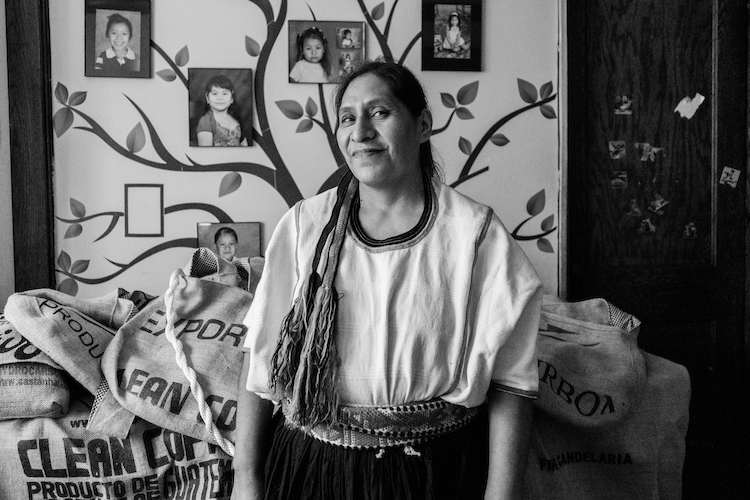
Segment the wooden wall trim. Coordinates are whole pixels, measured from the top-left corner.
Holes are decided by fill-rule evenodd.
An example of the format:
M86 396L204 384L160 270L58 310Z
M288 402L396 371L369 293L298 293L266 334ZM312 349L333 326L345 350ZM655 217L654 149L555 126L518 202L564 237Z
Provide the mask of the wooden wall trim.
M15 270L15 291L22 291L37 288L54 288L54 250L53 157L51 105L52 101L50 57L49 13L48 0L5 0L6 13L8 82L13 226Z

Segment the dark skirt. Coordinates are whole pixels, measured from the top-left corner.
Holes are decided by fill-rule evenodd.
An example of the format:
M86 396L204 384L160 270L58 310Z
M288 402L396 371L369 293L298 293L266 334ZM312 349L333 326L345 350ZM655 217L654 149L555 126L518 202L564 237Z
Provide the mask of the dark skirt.
M346 448L325 443L287 426L282 418L277 426L266 466L266 500L483 500L488 468L488 423L486 406L471 423L460 429L412 447L419 455L403 447L359 450Z

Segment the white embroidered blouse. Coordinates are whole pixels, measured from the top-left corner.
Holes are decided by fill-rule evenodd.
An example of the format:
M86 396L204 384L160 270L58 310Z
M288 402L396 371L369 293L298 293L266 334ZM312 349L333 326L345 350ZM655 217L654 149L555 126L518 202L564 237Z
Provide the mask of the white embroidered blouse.
M371 240L358 225L355 202L340 256L339 266L334 285L339 295L336 340L340 360L338 390L342 403L384 406L406 404L439 398L472 408L483 403L491 385L496 389L532 398L537 396L538 384L536 342L542 296L542 285L526 256L491 210L438 181L433 180L422 219L409 233L382 241ZM290 309L303 279L308 275L318 237L329 216L337 194L335 188L297 204L284 215L273 234L266 253L265 267L245 323L249 327L244 347L251 357L247 388L267 399L274 399L268 388L271 360L277 344L281 321Z

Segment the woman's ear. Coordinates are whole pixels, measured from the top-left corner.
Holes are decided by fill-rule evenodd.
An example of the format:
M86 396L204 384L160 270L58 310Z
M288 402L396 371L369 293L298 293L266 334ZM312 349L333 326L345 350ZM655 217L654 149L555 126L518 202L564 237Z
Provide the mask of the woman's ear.
M432 132L432 128L433 122L431 112L427 109L423 109L419 116L417 120L419 131L420 144L425 142L431 138Z

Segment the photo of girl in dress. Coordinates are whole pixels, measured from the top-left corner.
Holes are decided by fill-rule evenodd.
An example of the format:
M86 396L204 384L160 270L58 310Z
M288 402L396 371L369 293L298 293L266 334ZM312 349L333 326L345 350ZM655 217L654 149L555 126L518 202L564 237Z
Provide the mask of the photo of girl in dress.
M252 96L251 91L251 69L206 69L188 68L190 103L190 146L198 146L233 147L250 145L251 137Z
M86 61L86 76L121 77L150 77L150 56L148 39L150 39L150 1L118 2L110 0L87 0L86 5L86 15L85 24L87 56Z
M354 70L364 59L364 22L316 21L289 21L289 72L288 77L290 83L337 83L342 76Z
M435 7L435 58L453 58L466 59L471 57L471 53L470 49L471 45L471 5L465 5L458 6L450 5L445 5L437 4ZM448 10L454 7L462 7L460 11ZM441 38L437 38L439 34Z
M442 0L422 0L422 70L455 71L481 71L482 61L482 0L465 0L461 3L455 3Z

